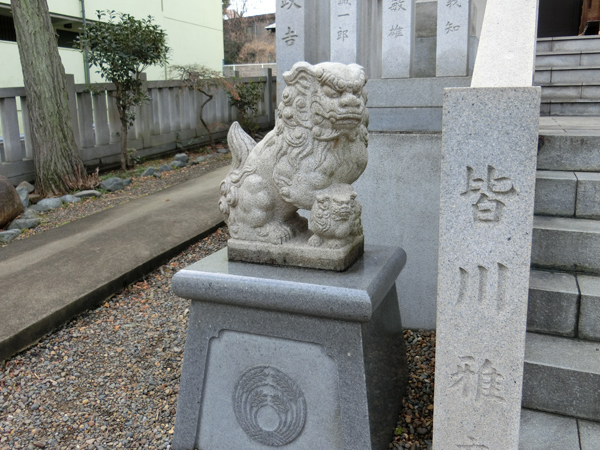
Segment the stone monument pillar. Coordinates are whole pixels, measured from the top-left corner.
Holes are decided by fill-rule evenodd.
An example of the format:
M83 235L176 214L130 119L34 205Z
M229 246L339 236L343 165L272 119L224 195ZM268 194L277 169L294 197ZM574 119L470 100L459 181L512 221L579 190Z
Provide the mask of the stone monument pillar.
M370 77L378 77L380 73L381 59L381 38L379 33L380 23L379 15L380 5L369 0L323 0L323 3L328 3L330 7L329 15L330 37L329 35L330 48L329 61L347 64L356 63L366 68Z
M444 119L441 185L436 370L434 421L434 450L465 449L500 450L517 450L519 431L532 229L540 96L540 87L515 87L511 88L451 88L444 91Z
M416 4L416 0L384 0L383 4L382 27L382 78L409 78L413 76L413 66L415 42Z
M277 19L276 39L277 65L278 103L280 100L280 93L283 88L284 83L283 78L283 72L289 70L296 62L307 60L306 51L307 39L305 31L305 27L307 12L307 0L278 0L276 13Z
M172 280L175 294L192 300L178 403L173 450L266 449L283 446L291 450L310 450L386 449L392 439L407 381L405 350L394 282L405 263L406 255L400 248L366 247L364 257L343 273L308 269L270 266L228 261L226 248L180 271Z
M353 63L357 63L358 59L359 31L359 19L358 0L331 0L330 13L331 13L330 28L330 53L331 61L339 62L347 64Z
M276 7L277 22L276 37L277 65L277 83L278 87L277 102L281 102L281 94L284 87L283 73L291 69L294 64L300 61L307 61L313 63L329 60L329 1L321 0L276 0Z
M438 0L437 32L436 65L436 77L463 76L468 76L469 52L470 0Z

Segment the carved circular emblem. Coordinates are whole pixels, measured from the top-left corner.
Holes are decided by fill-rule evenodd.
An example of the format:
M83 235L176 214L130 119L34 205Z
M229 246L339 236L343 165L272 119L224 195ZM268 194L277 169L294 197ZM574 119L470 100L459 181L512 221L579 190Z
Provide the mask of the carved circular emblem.
M306 402L303 393L297 384L288 376L276 368L268 366L257 366L248 369L243 373L237 383L233 396L233 404L236 418L241 427L250 438L261 444L273 447L283 446L293 441L303 430L306 419Z

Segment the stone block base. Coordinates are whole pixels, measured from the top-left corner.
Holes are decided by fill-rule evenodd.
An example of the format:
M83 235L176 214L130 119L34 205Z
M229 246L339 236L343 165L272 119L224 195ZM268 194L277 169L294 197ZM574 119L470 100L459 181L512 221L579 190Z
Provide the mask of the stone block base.
M405 262L405 254L400 248L366 247L364 257L345 272L339 273L298 268L274 267L228 261L227 250L223 250L179 272L173 279L173 289L179 295L192 300L177 412L173 449L184 450L199 448L206 450L242 449L248 450L284 447L291 450L310 449L370 449L385 450L392 439L407 381L407 370L395 281Z
M313 247L307 244L307 239L300 239L277 245L261 242L232 239L228 239L228 250L229 260L262 264L300 267L338 271L344 271L358 260L364 251L364 236L360 235L353 242L341 248L335 249L324 247Z

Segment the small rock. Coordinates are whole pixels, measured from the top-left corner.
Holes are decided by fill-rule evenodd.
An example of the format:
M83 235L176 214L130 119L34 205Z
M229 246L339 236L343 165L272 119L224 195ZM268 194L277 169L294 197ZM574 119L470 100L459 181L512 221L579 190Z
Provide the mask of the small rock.
M35 219L19 219L15 220L9 225L8 230L21 230L33 228L37 227L41 222L41 219L37 218Z
M39 217L39 216L38 212L33 209L29 208L24 213L19 216L19 219L34 219Z
M30 408L31 410L35 410L39 409L39 404L37 403L33 403L35 404L32 404Z
M5 176L0 176L0 228L2 228L18 216L24 209L19 195L10 181Z
M59 208L62 206L62 202L60 198L47 198L42 200L41 200L34 206L39 207L53 209Z
M17 187L17 189L23 187L25 187L27 191L28 194L31 194L34 190L34 186L28 182L26 181L22 181Z
M45 206L36 204L29 207L31 208L28 208L37 212L44 212L53 209L47 206Z
M158 171L163 172L174 170L172 166L168 164L165 164L160 167L159 167Z
M33 193L29 195L29 200L30 204L36 204L41 200L44 198L39 194L33 194Z
M199 156L195 161L196 163L200 163L206 160L206 157L204 156Z
M45 448L45 444L43 442L39 441L34 441L33 444L36 447L41 448Z
M428 433L428 430L426 428L422 428L422 427L417 429L417 433L423 435Z
M123 189L125 187L124 180L118 177L113 177L105 180L101 182L100 187L102 189L112 192Z
M16 191L19 196L21 200L21 202L25 208L29 207L29 194L27 191L27 187L25 186L21 186L16 188Z
M60 198L63 203L72 204L80 202L81 200L80 198L73 195L65 195L61 197Z
M156 173L156 169L152 167L148 167L141 175L143 177L147 177L152 176Z
M225 154L229 152L229 150L225 148L219 148L216 153Z
M174 160L176 161L171 162L170 165L175 168L181 168L186 166L186 164L180 161Z
M79 192L75 194L75 197L81 198L94 197L99 197L102 195L99 191L93 190L85 190Z
M20 235L21 231L18 229L10 229L6 231L0 231L0 243L1 243L5 244L10 242Z
M185 164L188 162L189 158L187 154L183 153L179 153L174 156L174 160L183 162Z
M162 177L162 173L160 172L156 172L152 175L156 178L160 178Z
M123 179L123 183L125 186L129 186L131 184L132 180L132 178L125 178L127 179Z

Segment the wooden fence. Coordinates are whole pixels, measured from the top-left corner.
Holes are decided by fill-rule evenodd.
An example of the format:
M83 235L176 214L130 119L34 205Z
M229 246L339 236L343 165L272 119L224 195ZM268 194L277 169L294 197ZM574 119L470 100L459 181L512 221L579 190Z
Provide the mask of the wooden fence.
M136 109L136 119L128 134L128 147L136 150L136 155L143 157L176 151L178 144L184 148L209 142L207 132L200 122L200 105L206 99L203 94L182 87L179 81L148 81L144 80L144 87L148 92L150 100ZM84 163L89 169L104 168L116 165L120 160L120 122L115 100L111 93L116 89L112 83L95 84L91 90L84 84L75 84L73 75L67 75L67 82L74 135ZM0 88L0 117L2 129L2 142L0 146L0 173L16 184L24 180L30 181L34 180L33 149L31 140L27 100L24 87L14 88ZM229 104L227 93L222 89L213 91L215 98L204 107L203 117L218 139L224 137L230 124L237 119L237 110ZM241 79L245 82L252 81L261 85L265 95L259 104L257 122L262 129L275 125L276 79L271 76L271 70L264 70L264 76Z

